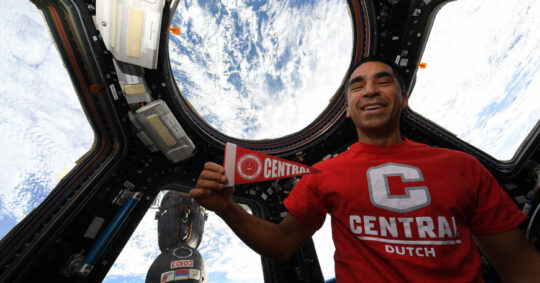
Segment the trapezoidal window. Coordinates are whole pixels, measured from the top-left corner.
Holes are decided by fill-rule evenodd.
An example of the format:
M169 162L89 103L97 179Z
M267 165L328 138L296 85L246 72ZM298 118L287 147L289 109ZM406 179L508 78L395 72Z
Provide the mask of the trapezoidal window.
M410 108L454 133L458 137L498 159L503 161L512 159L519 147L539 120L540 107L538 92L540 88L540 24L537 18L540 13L540 1L530 1L526 3L500 0L486 0L482 1L455 1L444 5L437 14L421 61L427 63L427 68L418 70L415 88L410 98Z
M261 262L261 257L244 244L225 223L222 219L213 212L207 210L208 217L204 225L201 242L197 249L206 263L206 271L209 275L205 282L263 282L264 280ZM155 216L159 209L161 199L166 191L162 191L158 196L141 221L111 268L103 282L107 283L128 282L144 282L150 267L161 253L158 243L158 226ZM253 213L248 205L240 204L249 214ZM158 273L165 272L175 269L171 268Z
M0 49L0 60L2 80L0 87L0 145L2 149L0 157L0 239L4 237L12 228L43 201L62 178L75 166L78 159L89 151L94 141L94 133L82 109L67 72L42 16L36 6L29 1L17 1L3 6L0 15L3 45Z
M180 28L180 35L170 35L169 48L170 62L179 90L197 113L212 127L228 136L248 140L271 139L298 132L312 122L327 106L331 97L336 94L345 76L351 61L353 42L352 24L347 1L341 0L294 1L230 1L184 1L179 4L174 15L172 25Z

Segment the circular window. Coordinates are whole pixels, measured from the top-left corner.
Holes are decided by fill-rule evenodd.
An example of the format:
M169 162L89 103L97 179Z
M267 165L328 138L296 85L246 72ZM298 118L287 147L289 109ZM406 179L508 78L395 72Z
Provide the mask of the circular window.
M179 4L174 15L172 25L180 28L180 35L171 35L169 42L169 55L171 67L180 92L202 119L218 131L230 137L248 140L274 139L298 132L311 123L321 114L340 87L351 62L353 43L353 30L347 2L342 0L292 1L184 1Z

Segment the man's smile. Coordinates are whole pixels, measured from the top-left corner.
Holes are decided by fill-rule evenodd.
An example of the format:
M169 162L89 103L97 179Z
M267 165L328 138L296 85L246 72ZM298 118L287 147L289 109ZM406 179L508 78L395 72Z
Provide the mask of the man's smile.
M362 112L367 113L376 113L383 112L386 106L388 106L384 103L380 102L375 102L371 103L366 103L362 105L359 108Z

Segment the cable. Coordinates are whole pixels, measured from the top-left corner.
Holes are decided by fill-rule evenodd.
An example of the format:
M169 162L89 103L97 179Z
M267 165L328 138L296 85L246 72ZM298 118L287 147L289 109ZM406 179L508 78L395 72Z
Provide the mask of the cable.
M534 223L534 221L537 215L539 210L540 210L540 205L537 205L537 206L532 216L530 221L529 221L525 236L526 236L527 240L529 240L531 230Z

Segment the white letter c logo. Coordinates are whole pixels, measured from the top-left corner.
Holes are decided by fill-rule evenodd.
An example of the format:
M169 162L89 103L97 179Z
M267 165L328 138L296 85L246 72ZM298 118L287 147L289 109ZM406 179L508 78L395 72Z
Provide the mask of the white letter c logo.
M403 182L409 182L424 181L421 171L419 168L413 166L393 163L387 163L382 165L370 168L367 172L367 176L370 198L371 203L375 206L384 209L401 213L412 211L429 205L431 200L429 191L426 186L409 187L405 187L405 195L391 195L387 177L392 176L400 176Z

